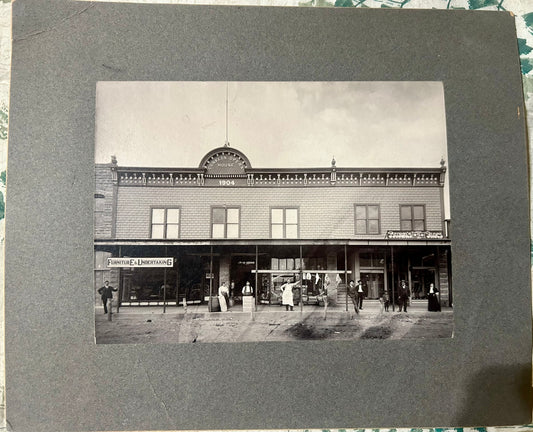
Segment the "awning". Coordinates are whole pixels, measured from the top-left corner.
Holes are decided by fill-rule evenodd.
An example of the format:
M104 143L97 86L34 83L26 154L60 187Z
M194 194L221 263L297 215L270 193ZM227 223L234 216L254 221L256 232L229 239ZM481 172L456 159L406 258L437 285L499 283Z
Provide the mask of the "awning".
M201 240L156 240L148 239L144 240L126 239L95 239L94 243L95 247L102 246L241 246L263 246L325 246L336 245L341 246L345 245L350 246L450 246L452 242L448 239L429 240L431 239L409 240L375 239L362 240L344 239L273 239L223 239Z

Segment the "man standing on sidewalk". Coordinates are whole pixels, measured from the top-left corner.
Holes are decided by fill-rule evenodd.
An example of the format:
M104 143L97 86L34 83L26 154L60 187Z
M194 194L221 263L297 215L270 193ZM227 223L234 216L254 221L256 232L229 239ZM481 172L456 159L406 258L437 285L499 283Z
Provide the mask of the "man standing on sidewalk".
M400 284L398 296L399 298L399 310L397 311L401 312L403 305L403 311L407 313L407 304L409 299L410 293L409 289L405 281L403 279Z
M358 280L357 284L358 302L359 302L358 306L361 311L363 308L363 299L365 295L364 288L363 290L363 285L361 280Z
M105 279L104 286L98 289L98 292L101 296L104 308L104 314L108 314L107 303L108 299L112 299L113 297L113 291L115 292L119 290L110 286L109 285L109 281Z
M347 290L347 293L351 300L353 304L355 313L359 315L359 311L358 307L359 301L357 288L354 281L350 280Z

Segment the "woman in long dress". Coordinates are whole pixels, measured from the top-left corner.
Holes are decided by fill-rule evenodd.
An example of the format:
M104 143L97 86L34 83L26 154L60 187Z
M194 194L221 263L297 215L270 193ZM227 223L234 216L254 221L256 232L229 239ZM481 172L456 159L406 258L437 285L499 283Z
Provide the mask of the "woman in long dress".
M289 306L291 311L293 311L294 302L293 301L293 294L292 290L294 283L286 283L281 287L282 291L282 305L285 305L287 311L289 310Z
M228 305L226 299L229 294L229 290L227 284L227 282L225 282L219 287L218 294L218 295L220 306L221 311L224 312L228 310Z
M440 303L438 297L438 290L435 288L433 282L432 284L431 282L430 287L428 294L428 311L441 311L441 308Z

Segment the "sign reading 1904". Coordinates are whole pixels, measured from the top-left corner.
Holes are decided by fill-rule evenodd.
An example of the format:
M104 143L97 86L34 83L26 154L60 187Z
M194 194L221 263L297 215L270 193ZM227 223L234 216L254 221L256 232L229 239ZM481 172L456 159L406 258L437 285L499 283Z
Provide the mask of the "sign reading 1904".
M235 186L235 180L219 180L219 185L222 186Z
M230 187L247 186L247 182L246 178L229 178L231 179L225 178L212 178L206 177L204 185L207 186L226 187Z

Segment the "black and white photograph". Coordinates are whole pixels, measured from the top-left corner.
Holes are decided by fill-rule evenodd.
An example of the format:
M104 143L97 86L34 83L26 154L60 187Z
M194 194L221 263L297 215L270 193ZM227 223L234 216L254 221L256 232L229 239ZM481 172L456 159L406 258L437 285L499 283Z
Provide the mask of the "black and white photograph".
M94 302L96 343L195 343L382 339L429 339L453 337L452 246L444 87L441 82L100 82L96 86L95 184L94 197Z

